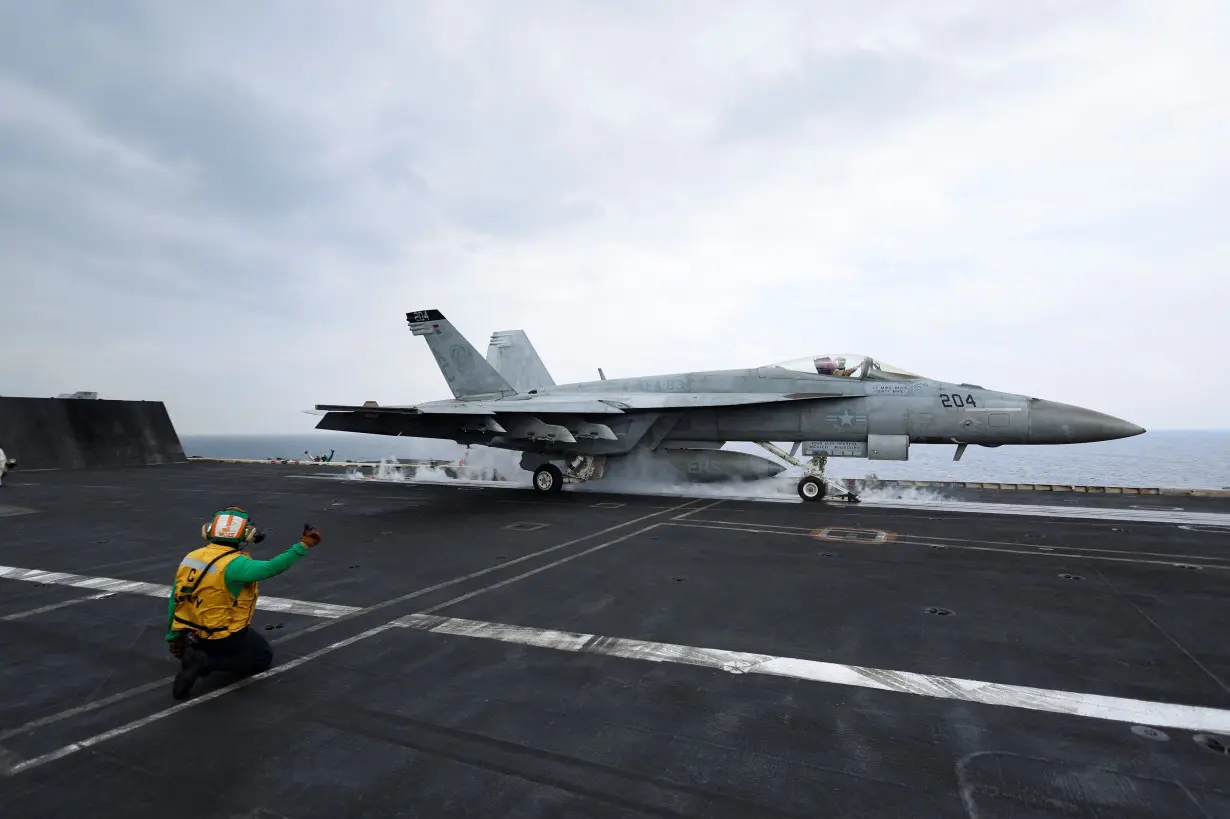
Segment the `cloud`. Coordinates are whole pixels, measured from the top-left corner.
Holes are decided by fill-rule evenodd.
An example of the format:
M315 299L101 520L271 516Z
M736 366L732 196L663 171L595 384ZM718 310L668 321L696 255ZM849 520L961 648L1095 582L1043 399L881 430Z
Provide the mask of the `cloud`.
M182 432L297 430L315 422L297 411L322 402L431 400L449 394L424 345L405 330L406 310L439 307L482 349L491 330L525 328L558 381L697 368L752 365L830 350L864 351L918 372L1096 407L1153 428L1224 426L1229 350L1220 331L1230 247L1219 220L1229 207L1227 14L1214 2L1098 2L1038 4L873 2L831 9L811 3L414 3L370 2L361 15L341 5L225 2L193 9L132 1L95 13L67 3L10 4L0 15L0 288L6 311L0 393L44 395L89 388L108 396L164 399Z

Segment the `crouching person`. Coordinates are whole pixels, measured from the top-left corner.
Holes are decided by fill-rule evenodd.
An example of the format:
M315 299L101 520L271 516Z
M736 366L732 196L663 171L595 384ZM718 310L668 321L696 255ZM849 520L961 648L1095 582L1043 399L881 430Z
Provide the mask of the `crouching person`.
M258 632L250 628L258 596L258 582L281 574L321 541L321 533L305 524L301 540L268 561L253 560L246 550L248 544L261 542L265 535L250 523L248 513L239 507L227 507L201 528L207 545L186 554L177 570L169 603L167 639L172 654L180 660L181 667L173 683L172 692L175 699L185 699L198 678L216 672L227 672L242 677L260 673L271 667L273 656L272 647Z

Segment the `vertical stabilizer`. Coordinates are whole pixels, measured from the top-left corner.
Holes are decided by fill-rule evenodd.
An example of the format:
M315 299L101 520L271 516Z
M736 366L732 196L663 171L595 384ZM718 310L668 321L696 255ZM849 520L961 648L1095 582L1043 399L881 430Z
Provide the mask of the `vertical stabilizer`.
M503 378L509 382L513 388L521 392L556 385L525 332L521 330L496 331L491 338L487 354L487 360Z
M516 390L496 371L438 310L411 311L406 314L409 327L414 335L424 337L455 398L497 397L516 394Z

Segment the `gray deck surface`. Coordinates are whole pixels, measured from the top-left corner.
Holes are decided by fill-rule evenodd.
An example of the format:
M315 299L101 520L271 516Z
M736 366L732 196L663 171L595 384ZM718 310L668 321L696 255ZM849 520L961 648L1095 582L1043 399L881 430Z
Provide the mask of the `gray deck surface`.
M240 685L204 679L182 705L169 695L175 665L163 643L167 599L145 593L66 586L72 579L0 580L0 811L7 818L78 816L306 817L642 817L1230 817L1230 756L1200 736L1230 720L1230 499L943 490L957 505L802 504L570 491L547 497L522 489L337 480L338 470L263 465L184 464L94 471L12 473L0 491L0 566L167 585L181 556L200 544L199 528L216 508L239 503L272 532L253 554L267 558L295 541L304 521L323 529L326 540L286 574L262 583L262 596L351 607L345 616L317 617L262 609L255 624L275 645L274 669ZM1055 712L1089 694L1131 699L1106 719ZM1171 718L1159 704L1191 705L1195 727L1141 728ZM971 695L951 678L1048 690ZM1017 514L967 512L973 499L1016 506ZM846 665L872 669L853 683L805 677L839 674ZM1023 503L1094 509L1057 518ZM706 649L767 655L739 661ZM683 649L653 647L601 638L668 643Z

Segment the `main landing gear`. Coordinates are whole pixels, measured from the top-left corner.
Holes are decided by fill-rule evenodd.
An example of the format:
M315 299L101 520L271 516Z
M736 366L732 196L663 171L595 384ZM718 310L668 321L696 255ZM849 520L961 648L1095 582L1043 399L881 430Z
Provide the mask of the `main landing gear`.
M794 456L793 452L797 449L798 443L793 451L788 453L771 443L765 442L755 442L760 446L785 461L804 470L806 474L800 480L797 487L798 494L806 502L823 500L828 494L829 487L836 489L839 497L843 496L848 502L859 503L858 496L833 480L826 477L824 471L827 461L827 455L815 455L810 458L810 463L805 464Z
M544 463L533 472L533 485L535 490L541 492L557 492L561 490L565 479L560 469L551 463Z
M606 456L574 455L567 460L567 473L548 461L542 464L533 471L533 485L536 491L545 492L559 492L566 482L582 482L599 479L605 474Z

